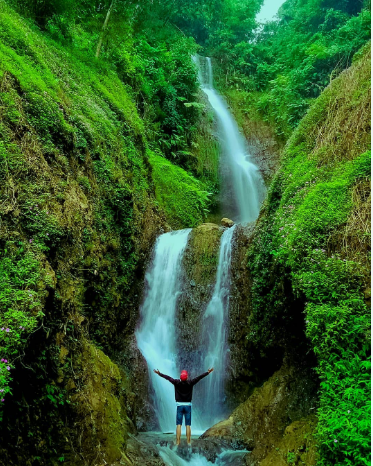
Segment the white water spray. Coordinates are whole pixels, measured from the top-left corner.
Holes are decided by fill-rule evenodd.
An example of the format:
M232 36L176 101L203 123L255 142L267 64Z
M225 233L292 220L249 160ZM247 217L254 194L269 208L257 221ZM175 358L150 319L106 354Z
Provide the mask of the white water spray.
M244 464L243 459L248 452L245 450L236 451L230 450L224 450L217 456L216 461L212 463L206 459L203 455L197 453L193 454L186 460L180 457L177 452L168 447L163 446L159 448L160 454L161 457L167 466L208 466L212 465L221 466L233 466L239 464Z
M175 326L175 314L178 298L181 292L182 280L182 258L191 229L187 229L164 234L157 238L154 250L154 258L146 275L146 294L141 310L141 324L136 333L137 344L147 362L151 380L155 393L155 404L161 429L165 432L175 430L175 405L174 386L152 372L154 368L172 377L177 378L179 374L177 365Z
M238 217L236 221L244 223L255 221L259 214L260 207L265 195L265 188L263 180L257 166L252 162L245 140L241 134L235 121L229 110L227 105L223 99L213 87L213 75L211 59L202 57L192 57L199 68L199 78L203 92L205 93L216 115L219 125L219 137L220 137L224 156L230 173L230 183L233 192L236 209L238 213ZM201 60L205 60L204 64Z

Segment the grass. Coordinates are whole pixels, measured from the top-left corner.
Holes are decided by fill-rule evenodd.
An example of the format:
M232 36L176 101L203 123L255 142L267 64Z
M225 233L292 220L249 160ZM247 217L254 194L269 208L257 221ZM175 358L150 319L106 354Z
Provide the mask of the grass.
M193 226L203 221L209 202L204 184L163 157L152 155L148 147L146 121L140 117L132 90L120 78L111 66L70 48L65 48L12 11L4 1L0 0L0 267L3 276L0 286L0 327L1 363L0 389L5 401L0 404L0 415L3 419L1 455L6 463L24 464L31 456L49 464L64 456L59 453L72 448L82 453L73 423L84 404L79 397L69 407L65 401L74 394L65 389L68 380L74 380L73 357L79 358L88 337L92 346L111 354L125 332L132 332L137 319L138 295L132 292L142 278L143 267L156 235L165 224L163 208L174 227ZM101 430L104 450L118 458L125 441L123 436L128 406L119 405L118 385L114 384L112 394L108 395L109 411L103 414L104 427L91 404L86 414L97 418L91 429L85 430L87 450L92 449L89 436L98 444L96 432ZM9 448L21 436L24 446L16 451ZM165 48L161 57L171 62L177 59ZM100 352L99 359L108 358Z
M370 282L370 152L369 148L370 54L365 50L352 67L335 79L314 103L287 144L279 171L271 185L268 197L257 225L253 243L249 253L249 266L253 279L253 310L250 320L250 340L262 349L282 347L290 359L306 343L318 359L317 373L321 382L317 432L320 466L335 465L369 464L370 419L367 404L370 398L369 368L370 314L365 302L365 290Z
M202 223L208 211L209 201L209 194L205 189L204 184L189 174L184 170L174 165L165 158L155 154L151 153L149 161L152 167L152 175L155 187L156 200L165 212L167 221L173 228L177 229L196 226Z

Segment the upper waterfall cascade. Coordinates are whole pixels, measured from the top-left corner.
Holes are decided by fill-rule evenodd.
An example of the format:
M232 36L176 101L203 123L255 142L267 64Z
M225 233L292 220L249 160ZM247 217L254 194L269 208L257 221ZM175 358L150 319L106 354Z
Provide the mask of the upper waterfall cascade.
M227 165L229 182L222 183L231 185L232 194L236 213L232 213L231 217L238 222L245 223L255 221L259 214L260 207L265 195L265 186L260 172L258 168L253 162L248 149L247 144L238 127L225 101L218 93L215 89L213 83L213 71L210 57L202 57L196 56L192 57L198 68L198 74L202 90L206 95L217 119L218 125L218 136L220 140L222 150L223 162Z

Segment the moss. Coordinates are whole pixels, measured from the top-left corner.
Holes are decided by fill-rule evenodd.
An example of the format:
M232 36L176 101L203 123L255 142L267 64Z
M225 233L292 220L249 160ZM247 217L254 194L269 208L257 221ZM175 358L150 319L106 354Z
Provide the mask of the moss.
M191 149L193 169L197 175L199 179L207 184L217 193L219 189L219 155L220 153L218 141L214 133L214 118L213 113L204 94L200 91L199 99L203 107L199 115L199 120L197 121L195 135L194 139L191 145Z
M76 406L79 424L78 435L81 439L82 454L86 462L98 461L110 463L120 460L124 451L128 434L131 429L131 425L128 420L125 408L125 394L128 389L128 382L122 378L124 374L119 369L103 352L87 342L83 342L81 357L75 361L75 370L78 376L77 382L80 388L73 390L70 399ZM77 459L71 458L71 464L76 464Z
M222 234L222 230L217 225L208 223L199 226L191 232L186 253L187 261L188 278L193 281L198 285L205 286L209 284L213 284L215 280L219 256L220 238Z
M290 464L314 466L317 461L316 442L314 436L317 420L313 412L314 408L317 385L312 379L312 371L304 368L289 367L285 364L277 371L261 386L256 388L248 399L237 407L228 419L217 424L208 430L203 436L210 437L216 437L236 442L244 446L250 451L248 458L251 465L279 465L283 466Z
M297 465L304 465L311 466L317 464L317 453L314 435L317 424L317 417L310 415L308 417L292 423L286 427L283 438L278 442L274 444L274 447L270 453L259 463L264 466L274 465L278 466Z
M4 278L0 287L0 326L11 330L1 335L1 358L9 361L10 372L1 361L7 376L0 379L5 400L0 409L3 421L0 426L3 443L1 454L7 464L30 464L34 457L47 464L52 464L72 448L79 449L73 417L65 402L65 383L73 378L72 353L76 359L83 348L79 343L89 335L96 345L112 353L120 335L132 332L136 323L138 306L138 281L156 235L165 222L152 192L151 172L145 149L144 126L127 87L112 70L88 61L84 63L74 53L53 42L13 12L1 0L0 37L0 216L0 269ZM97 412L97 416L103 416L105 426L101 432L108 456L117 458L126 440L123 424L118 424L118 409L122 399L120 383L108 380L110 387L118 392L107 397L107 413ZM23 439L22 447L16 451L9 448L19 438ZM94 361L98 364L105 359L101 353ZM94 411L96 400L88 407Z
M199 226L191 231L186 249L183 256L183 270L185 270L185 292L181 295L178 305L177 313L175 321L176 325L177 340L180 350L180 366L188 368L192 370L193 363L199 355L201 350L199 342L196 336L202 331L201 326L201 322L203 322L203 313L211 298L216 280L216 276L220 246L220 238L222 234L222 228L215 224L207 223Z
M284 348L289 358L308 353L311 347L318 360L317 371L321 384L317 431L320 465L333 464L345 465L368 456L367 443L363 440L367 433L367 421L366 400L369 395L367 330L370 318L363 292L369 281L369 267L370 247L367 240L370 236L368 201L370 197L369 104L369 54L364 54L353 66L334 80L315 102L287 144L279 171L269 190L269 196L257 225L253 243L249 253L249 266L253 279L253 311L249 320L250 329L249 340L261 348ZM350 367L351 358L360 369L356 371ZM362 219L355 222L359 210ZM350 99L350 89L356 98Z
M149 160L152 167L152 175L155 187L156 198L159 204L164 210L166 214L167 220L172 227L176 229L195 226L202 222L206 215L209 203L209 194L205 189L203 183L194 178L181 168L174 165L166 159L158 155L151 153Z

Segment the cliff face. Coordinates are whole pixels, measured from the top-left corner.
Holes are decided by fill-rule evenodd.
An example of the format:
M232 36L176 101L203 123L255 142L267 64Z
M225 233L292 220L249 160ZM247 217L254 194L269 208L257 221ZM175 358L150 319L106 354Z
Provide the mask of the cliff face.
M134 423L148 416L139 400L148 397L144 364L134 343L133 333L137 324L145 270L156 236L169 228L166 218L175 218L181 227L202 219L207 200L203 185L191 175L168 162L172 185L172 170L185 180L182 193L191 193L186 209L194 214L181 220L175 213L181 202L180 193L175 189L167 213L156 199L156 193L162 188L156 175L155 155L149 150L144 122L139 115L131 92L114 71L95 61L83 59L49 39L0 2L0 108L0 317L4 330L0 333L2 384L1 427L1 462L8 465L33 464L33 457L43 465L64 461L71 464L91 464L95 448L98 444L100 461L118 461L125 448L127 434L135 432ZM139 385L134 377L137 370L145 378L144 383Z
M77 461L80 453L89 460L93 444L101 443L100 457L112 460L122 447L126 437L127 410L131 410L129 384L124 390L122 382L126 377L95 345L111 355L122 350L126 335L132 334L137 321L140 290L145 264L155 238L165 224L164 217L155 204L141 123L134 105L119 84L111 76L101 77L111 94L104 96L98 79L87 86L80 71L62 52L47 47L37 35L30 32L36 42L32 48L21 26L6 38L9 46L2 49L1 80L1 137L0 188L2 221L0 229L3 309L2 322L10 331L2 337L2 357L13 361L11 368L13 396L5 396L2 419L8 427L2 434L3 446L17 444L17 438L22 440L17 449L1 451L5 464L31 464L30 456L48 456L53 443L56 451L70 451L66 460ZM16 37L28 41L33 61L14 51ZM107 383L95 371L111 373ZM41 78L36 68L48 65ZM100 115L98 119L91 113L93 106ZM68 70L57 70L57 63ZM124 392L129 392L125 403ZM109 413L102 403L110 407Z
M353 66L336 78L315 102L284 149L279 170L274 178L248 247L248 261L250 286L247 332L248 368L268 368L267 377L282 365L281 369L251 395L233 414L231 418L211 431L211 435L232 435L247 443L254 453L246 461L251 464L286 464L286 454L290 455L287 461L292 464L314 464L316 460L313 440L309 456L304 453L308 447L295 431L308 438L316 434L319 464L346 464L354 458L369 457L366 441L368 421L365 400L369 399L369 371L370 271L369 267L370 207L370 56L368 50L363 50L356 56ZM301 403L300 385L305 391L305 397L310 403ZM298 403L300 408L295 416L287 411ZM358 370L350 372L352 359ZM302 375L298 368L304 368Z

